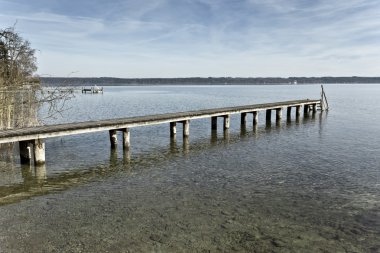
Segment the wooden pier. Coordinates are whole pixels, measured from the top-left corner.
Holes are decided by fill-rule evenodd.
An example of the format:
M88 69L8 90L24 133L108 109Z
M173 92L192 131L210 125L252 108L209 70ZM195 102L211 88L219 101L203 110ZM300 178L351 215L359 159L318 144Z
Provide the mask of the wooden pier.
M271 122L272 118L272 111L275 111L276 121L281 121L283 109L286 108L287 114L287 118L290 119L292 109L295 108L295 116L300 118L302 106L304 115L307 115L311 112L316 113L317 107L321 108L321 100L299 100L260 104L191 111L124 118L63 124L51 125L9 130L0 131L0 143L19 142L21 163L31 163L33 153L35 165L45 164L45 144L44 140L47 138L88 133L102 131L109 131L111 147L116 147L117 143L117 131L123 132L123 149L130 149L130 128L136 127L169 123L170 135L174 139L177 133L176 129L177 123L183 125L183 133L184 138L188 137L190 133L190 120L206 118L211 118L211 129L217 130L217 117L223 118L223 128L227 131L230 126L230 115L235 114L241 114L241 124L245 125L247 121L247 114L253 114L252 121L254 125L258 125L258 113L265 110L266 116L266 122Z
M89 88L85 87L82 87L82 91L81 89L82 93L88 94L86 93L88 92L92 94L98 93L102 93L103 95L103 87L100 87L94 86Z

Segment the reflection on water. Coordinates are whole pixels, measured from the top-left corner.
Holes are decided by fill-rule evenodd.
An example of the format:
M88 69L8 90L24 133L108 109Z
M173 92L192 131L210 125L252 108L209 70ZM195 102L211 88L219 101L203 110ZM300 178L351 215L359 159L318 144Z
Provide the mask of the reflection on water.
M380 185L378 129L379 116L351 107L348 113L346 105L352 105L351 94L362 98L362 102L377 101L372 95L374 91L358 90L345 94L350 87L343 89L337 88L330 93L332 110L328 113L319 113L298 117L293 112L291 121L283 118L279 125L274 120L269 128L265 123L265 113L259 114L259 125L254 127L250 118L245 127L240 125L240 117L232 117L230 131L211 131L209 120L191 121L190 137L183 139L181 134L171 139L167 126L148 127L131 130L131 150L125 150L119 145L117 149L110 149L108 133L88 134L47 141L47 168L21 167L17 161L0 161L0 188L0 252L188 252L378 252L380 248ZM226 101L224 95L230 88L225 86L219 93L204 88L201 95L215 92ZM234 101L240 101L248 91L242 91ZM362 119L354 124L349 120L352 115ZM159 96L177 97L169 92ZM186 102L185 98L179 93L180 100ZM270 100L286 100L282 97ZM100 100L106 98L107 90Z
M0 205L16 202L32 196L50 193L52 191L63 190L75 185L84 183L97 178L108 177L120 169L109 169L122 167L121 170L130 169L134 163L139 164L150 160L150 164L158 158L149 154L131 159L131 149L122 149L122 160L119 159L118 146L110 147L109 163L103 163L100 169L96 168L100 165L95 165L89 168L85 167L79 168L73 172L72 170L47 176L47 171L46 164L37 166L30 164L19 164L23 182L14 184L8 184L4 186L0 186ZM188 155L191 149L195 152L206 151L214 146L221 144L237 143L242 139L256 139L258 132L258 125L254 125L248 130L247 125L241 125L239 133L230 133L229 129L224 129L221 134L216 130L211 130L211 140L210 145L203 138L192 144L197 148L191 148L190 138L185 135L181 141L182 143L182 148L178 147L177 136L173 136L169 138L169 149L158 148L154 153L159 152L165 154L165 159L171 159L180 152L184 155ZM273 127L279 132L281 128L281 124L277 122L275 126L266 124L264 129L267 134L271 133ZM302 121L305 124L316 119L314 115L312 118L306 118ZM290 127L299 121L288 121L286 126ZM319 114L319 121L322 121L323 114ZM6 165L3 169L6 170Z

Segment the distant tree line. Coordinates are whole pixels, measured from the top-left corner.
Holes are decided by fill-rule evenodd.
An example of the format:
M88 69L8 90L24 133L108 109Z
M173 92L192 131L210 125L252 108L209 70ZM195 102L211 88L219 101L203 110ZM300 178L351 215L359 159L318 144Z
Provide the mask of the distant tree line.
M187 85L191 84L196 85L238 85L245 84L243 85L282 84L322 84L345 83L380 83L380 77L364 77L352 76L350 77L294 77L282 78L278 77L248 78L220 77L210 77L206 78L200 77L178 78L121 78L101 77L97 78L55 77L45 77L41 78L42 84L48 86L57 86L64 84L67 86L79 86L94 85L111 86L134 85L169 85L182 84Z

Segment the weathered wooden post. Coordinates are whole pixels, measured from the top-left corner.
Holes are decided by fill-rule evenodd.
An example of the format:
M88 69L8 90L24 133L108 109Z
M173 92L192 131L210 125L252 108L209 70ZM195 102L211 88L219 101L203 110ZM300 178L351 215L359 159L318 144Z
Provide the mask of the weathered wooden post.
M217 117L211 117L211 129L213 130L217 130Z
M287 108L287 120L290 120L291 119L291 115L292 107L290 106L288 107Z
M37 139L33 141L34 155L34 161L35 165L41 165L45 163L45 143L43 139Z
M230 115L225 115L223 116L224 122L224 130L229 129L230 127Z
M129 128L124 128L123 130L122 128L123 142L123 149L128 150L130 149L130 132Z
M253 114L253 124L254 126L258 124L258 111L254 111Z
M185 137L189 136L189 125L190 121L188 120L184 120L183 122L182 120L183 126L183 136Z
M304 107L304 115L307 116L309 112L310 107L309 109L309 107L310 106L305 104Z
M175 137L176 135L176 122L170 122L170 137Z
M247 113L241 113L241 125L246 125L247 119Z
M296 107L296 118L299 118L301 114L301 107L302 106L298 105Z
M19 146L20 160L21 164L27 164L31 162L32 154L30 145L30 141L21 141L19 142Z
M271 119L271 115L272 113L271 109L267 109L266 112L266 121L268 122L269 121L270 123Z
M317 112L317 104L312 104L312 112L315 113Z
M276 111L276 121L280 121L282 118L282 108L277 108Z
M117 131L115 130L109 130L109 134L111 146L111 148L115 148L117 145Z

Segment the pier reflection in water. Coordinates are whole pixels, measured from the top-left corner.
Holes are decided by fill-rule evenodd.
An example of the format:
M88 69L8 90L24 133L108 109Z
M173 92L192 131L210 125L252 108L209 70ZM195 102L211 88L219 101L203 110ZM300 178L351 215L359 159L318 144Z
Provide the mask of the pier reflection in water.
M139 167L140 164L148 163L167 162L179 155L187 155L192 152L204 152L217 146L243 141L255 141L262 133L271 134L274 130L278 135L282 128L281 123L277 122L273 127L269 122L263 126L246 124L240 126L240 132L235 132L228 129L211 130L211 141L209 144L205 138L196 138L192 143L189 137L183 137L183 139L171 138L168 147L159 147L153 150L147 150L145 154L139 154L133 157L131 149L122 149L121 154L117 147L110 147L109 163L107 160L99 160L90 166L80 166L75 169L70 168L76 163L80 163L77 156L63 172L55 171L48 176L49 164L35 166L31 164L18 164L18 161L10 161L3 163L0 167L1 174L8 174L9 167L13 167L12 173L17 173L18 169L23 181L21 182L4 182L0 187L0 205L15 202L35 196L68 189L75 186L89 182L93 180L100 180L112 176L116 173L130 171L134 167ZM302 124L306 124L311 123L318 119L321 125L324 116L321 112L316 118L315 114L302 120ZM298 118L292 121L287 121L285 130L290 131L301 123ZM56 163L52 165L61 167L64 164ZM82 151L83 158L90 156ZM54 148L63 148L56 145ZM2 175L2 179L7 177Z

